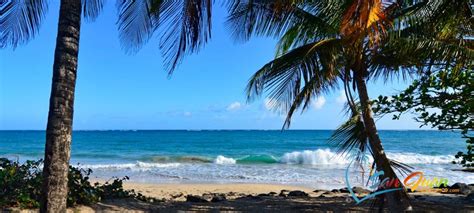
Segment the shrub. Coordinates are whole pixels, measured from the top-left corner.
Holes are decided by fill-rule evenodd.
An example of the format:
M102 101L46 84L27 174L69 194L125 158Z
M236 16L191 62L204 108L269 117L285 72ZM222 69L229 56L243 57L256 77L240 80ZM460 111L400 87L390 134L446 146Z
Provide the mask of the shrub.
M42 169L41 171L42 160L34 161L27 161L23 164L0 157L0 209L8 207L33 208L39 207L39 202L41 193L42 181ZM84 169L71 166L69 167L68 182L69 191L67 199L67 203L69 207L80 204L85 205L90 205L105 199L124 198L131 198L144 201L150 200L148 198L139 193L137 193L133 190L125 190L123 187L123 182L129 179L127 176L122 178L114 178L102 184L98 183L91 184L89 176L93 173L91 169Z
M40 169L41 161L28 161L21 165L17 162L13 162L4 158L0 158L0 207L14 206L18 206L22 208L35 208L39 206L39 198L41 186L41 176L42 174Z

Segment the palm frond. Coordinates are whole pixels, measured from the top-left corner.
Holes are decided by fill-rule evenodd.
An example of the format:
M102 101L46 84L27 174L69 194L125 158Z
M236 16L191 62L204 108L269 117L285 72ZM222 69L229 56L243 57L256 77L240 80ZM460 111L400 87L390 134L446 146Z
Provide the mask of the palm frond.
M422 26L444 25L446 21L454 17L455 17L461 22L468 20L470 20L471 23L465 22L472 26L472 3L470 0L456 0L458 1L444 0L431 1L425 0L412 1L414 2L405 1L403 9L398 11L393 14L396 14L398 19L402 21L404 26L411 26L415 25ZM436 30L430 32L437 32Z
M289 101L285 106L284 104L276 107L287 112L285 121L283 125L283 129L286 129L290 127L292 117L295 111L301 107L301 111L304 112L308 107L313 99L317 97L322 93L336 88L340 75L340 69L337 65L341 62L339 59L339 48L337 40L324 40L317 43L309 50L311 52L317 50L317 59L319 62L320 66L316 67L314 71L307 72L307 75L303 74L303 81L301 90L296 86L294 91L296 96L292 97L291 104ZM335 41L334 45L328 45L324 51L320 50L318 45L324 45L324 42L329 42L331 41ZM283 102L275 102L279 104Z
M89 21L95 21L95 20L101 12L105 3L105 0L82 0L83 10L83 14L86 20Z
M422 70L422 67L434 66L445 67L460 64L468 65L473 63L474 59L474 51L467 42L473 42L463 39L448 41L440 40L422 36L413 36L406 38L399 38L391 40L378 49L378 53L371 57L369 62L371 71L371 78L376 79L380 77L386 81L392 79L400 77L405 78Z
M390 163L390 166L395 169L401 174L403 175L407 175L413 171L414 167L411 166L395 160L389 159Z
M352 40L358 40L357 37L368 35L369 42L370 44L379 43L381 39L381 37L385 35L388 27L391 23L384 11L384 7L381 0L356 0L348 7L342 19L341 26L341 35L349 38Z
M253 35L263 35L274 36L276 37L286 30L292 22L290 20L291 16L290 9L296 6L294 1L290 0L271 1L259 0L250 0L246 1L236 1L231 4L229 8L229 14L227 23L229 24L233 37L239 40L248 40Z
M343 155L349 153L354 150L359 150L355 158L356 161L360 161L363 160L364 155L367 151L371 152L370 147L368 143L368 138L362 118L360 114L356 112L351 115L349 119L334 131L329 140L329 143L335 145L337 148L337 153Z
M328 76L326 75L332 71L326 70L325 71L323 67L318 73L313 74L313 76L307 76L310 78L309 81L305 81L303 88L299 92L293 99L291 105L287 110L287 113L285 121L283 125L283 129L286 129L290 127L292 117L295 111L302 106L302 111L306 110L310 104L312 100L318 96L322 92L328 89L335 84L336 78L337 75L332 74L332 76Z
M440 40L461 39L465 37L472 37L474 30L474 22L472 22L473 14L468 0L451 1L447 0L431 1L421 1L417 3L395 11L391 16L394 16L395 24L390 37L391 40L396 39L400 37L404 38L417 35L421 35Z
M372 78L382 77L386 81L401 77L404 79L415 74L420 74L425 69L431 69L431 67L466 66L472 65L474 58L474 41L472 37L474 26L472 19L472 13L468 1L462 0L453 2L448 0L441 0L432 2L420 1L397 13L396 23L394 29L390 32L387 40L370 59L369 65L371 68Z
M423 8L430 2L426 0L416 0L414 1L397 1L396 4L399 8L396 10L391 10L387 11L387 16L389 16L391 20L396 20L403 16L408 16L413 15L418 12L427 8Z
M211 32L212 0L178 0L174 1L168 1L163 4L161 9L162 17L160 21L160 28L163 33L160 43L160 47L163 51L166 66L168 71L171 73L181 61L184 55L187 54L199 51L202 46L211 38Z
M447 0L440 0L438 1L418 1L401 12L398 12L397 23L393 30L389 33L389 37L386 43L377 51L379 51L371 60L373 64L378 64L374 67L373 77L381 76L386 80L388 76L392 77L401 73L404 78L406 73L412 74L416 72L420 73L425 69L431 69L431 67L466 66L472 65L474 60L474 41L473 37L474 27L472 20L473 15L470 4L468 0L451 1Z
M159 8L163 1L159 0L118 0L116 3L118 14L118 19L117 23L118 27L120 41L123 48L128 51L134 53L138 51L151 37L157 28L158 26L158 21L160 13L154 8Z
M159 46L165 59L165 65L170 75L186 54L197 52L211 38L211 32L212 0L142 0L138 1L132 0L121 0L117 2L118 12L118 26L120 34L120 39L123 47L130 52L135 53L149 40L157 30L160 34L160 41Z
M296 17L294 18L292 26L288 28L284 34L280 38L278 43L276 52L277 56L284 54L293 48L324 39L337 37L338 30L335 26L331 26L326 20L318 15L313 14L303 9L297 7L293 9L293 13Z
M46 0L4 0L0 2L0 48L12 47L14 48L32 39L38 32L42 21L48 9L48 5Z
M311 43L294 49L270 62L264 66L251 77L247 87L247 93L249 102L250 101L268 91L269 106L279 112L287 112L290 119L292 114L302 103L304 105L303 109L307 107L311 98L323 92L327 92L337 87L338 74L338 57L340 40L336 39L327 39L315 43Z
M328 24L326 14L321 14L323 6L322 1L283 0L267 1L269 0L254 0L238 1L232 3L229 9L228 23L232 32L234 39L246 41L253 35L279 38L291 28L300 27L307 29L312 28L314 34L334 35L337 31L337 27ZM308 33L305 36L314 36ZM304 30L299 29L300 33Z
M352 79L351 77L350 68L346 66L341 74L341 78L344 86L344 94L346 98L347 107L346 108L348 109L346 114L350 114L348 113L354 114L358 113L358 110L356 102L352 93L351 86Z

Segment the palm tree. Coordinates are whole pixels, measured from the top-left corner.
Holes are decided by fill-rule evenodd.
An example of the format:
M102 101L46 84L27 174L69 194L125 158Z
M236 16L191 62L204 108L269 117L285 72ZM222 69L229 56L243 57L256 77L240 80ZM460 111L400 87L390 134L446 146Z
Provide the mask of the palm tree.
M47 127L45 151L43 192L40 212L65 212L66 208L68 173L72 136L72 129L75 89L77 69L81 20L82 16L92 21L98 16L104 6L104 0L61 0L58 30L53 68L53 76ZM169 71L171 72L179 63L184 53L198 50L200 46L204 44L210 36L210 29L211 5L210 1L191 0L173 1L147 0L140 1L118 0L117 5L119 12L119 26L120 36L125 47L133 52L139 48L160 25L168 29L163 35L163 40L160 47L164 48ZM48 0L9 0L0 2L0 48L16 47L32 39L37 33L48 8ZM161 21L159 18L161 13L164 17Z
M336 89L342 83L346 94L351 115L349 120L336 131L331 140L337 141L343 153L349 149L356 147L362 150L369 150L374 158L376 168L385 172L381 178L399 179L392 167L405 168L402 164L388 159L383 148L372 113L367 87L367 81L381 77L386 80L395 77L421 73L427 69L471 63L473 58L472 41L465 35L472 35L472 16L468 1L453 1L442 0L431 2L426 1L336 0L303 1L293 0L249 0L235 2L230 6L231 13L228 21L236 38L246 40L253 36L267 36L279 38L276 58L265 65L252 76L247 87L248 100L252 100L259 95L266 94L274 110L288 114L283 128L288 128L293 114L299 108L305 110L313 98ZM403 210L409 206L407 194L404 190L384 195L391 210ZM354 100L353 92L358 93L358 101Z
M53 67L53 75L48 118L46 134L45 157L43 172L43 186L41 202L41 212L66 212L66 206L68 175L72 134L73 111L79 47L80 29L82 16L89 20L94 20L103 8L103 0L61 0L60 7L58 30ZM47 1L41 0L14 0L10 1L2 1L1 21L3 27L0 33L0 47L15 47L30 40L37 34L39 27L48 7Z

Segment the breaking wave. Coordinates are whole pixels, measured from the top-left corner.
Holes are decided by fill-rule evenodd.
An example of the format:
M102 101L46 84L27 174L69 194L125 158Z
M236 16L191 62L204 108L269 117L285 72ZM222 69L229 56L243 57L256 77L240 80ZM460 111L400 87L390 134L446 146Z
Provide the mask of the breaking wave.
M215 158L196 156L188 156L170 157L164 156L154 157L145 162L141 161L137 161L136 163L112 164L104 164L82 165L82 167L94 169L135 169L177 167L184 163L189 164L202 164L202 163L223 165L244 164L277 164L300 165L344 165L350 162L345 156L341 156L329 149L318 149L316 150L309 150L289 152L284 154L280 157L276 157L271 155L251 155L238 158L227 157L223 155L220 155ZM427 155L415 153L388 153L388 158L407 164L449 164L454 160L454 156L444 155ZM368 160L373 160L370 156Z

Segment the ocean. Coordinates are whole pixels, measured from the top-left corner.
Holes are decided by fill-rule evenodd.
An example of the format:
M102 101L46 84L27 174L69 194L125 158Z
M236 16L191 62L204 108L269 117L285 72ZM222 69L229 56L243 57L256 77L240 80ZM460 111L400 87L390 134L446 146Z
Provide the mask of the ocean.
M161 183L261 183L297 185L325 189L344 187L346 183L344 178L349 159L336 154L334 146L327 143L332 131L328 130L292 130L286 131L236 130L194 131L176 130L144 131L74 131L73 138L71 164L85 168L90 168L94 171L92 178L107 179L114 177L129 176L132 182ZM414 171L423 171L425 178L448 178L450 184L457 182L474 183L474 174L460 171L462 167L451 163L456 153L465 150L465 143L458 132L424 131L386 131L379 131L385 150L389 158L412 166ZM0 131L0 156L23 161L43 158L45 137L45 131ZM350 170L351 177L357 176L358 172Z

